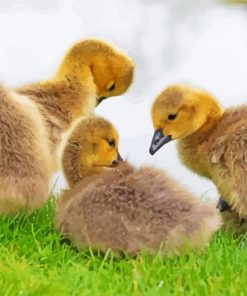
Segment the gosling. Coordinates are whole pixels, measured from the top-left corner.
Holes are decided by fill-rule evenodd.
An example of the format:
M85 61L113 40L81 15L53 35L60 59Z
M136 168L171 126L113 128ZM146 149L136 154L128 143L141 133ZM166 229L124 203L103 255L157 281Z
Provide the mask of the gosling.
M224 109L216 99L215 97L208 93L185 85L172 85L165 89L155 100L152 107L152 118L155 131L149 153L153 154L159 150L163 145L173 140L178 140L177 148L182 163L194 172L201 176L211 180L216 185L221 197L219 201L218 208L222 211L231 209L233 220L241 220L247 218L247 187L246 183L247 169L247 106L243 105L235 108ZM231 216L229 213L224 216ZM237 213L240 217L235 217Z
M143 249L152 254L160 250L162 255L175 255L188 252L191 248L198 248L206 246L211 236L220 226L221 222L219 214L214 207L199 200L162 172L153 168L143 168L137 169L126 162L122 162L118 149L118 133L111 123L101 117L90 117L79 122L68 138L62 156L62 164L65 176L70 188L63 193L57 202L55 218L55 225L62 235L72 241L79 250L88 247L105 252L110 248L117 254L122 251L135 255Z
M96 106L107 98L122 95L129 87L133 79L134 67L130 57L126 54L107 43L99 40L90 39L77 42L71 47L65 55L56 73L50 80L23 86L15 89L16 93L26 96L37 105L43 117L48 130L52 151L56 150L62 139L61 135L65 131L69 130L74 122L80 117L89 115L93 113Z

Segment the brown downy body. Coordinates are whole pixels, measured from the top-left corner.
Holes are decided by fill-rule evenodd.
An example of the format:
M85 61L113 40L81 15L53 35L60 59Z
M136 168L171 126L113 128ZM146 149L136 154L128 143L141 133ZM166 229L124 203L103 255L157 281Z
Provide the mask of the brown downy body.
M234 212L233 216L240 215L239 219L243 218L247 218L247 189L246 185L247 169L247 126L245 118L247 117L247 106L241 106L224 110L213 96L205 92L185 86L175 85L168 88L162 92L154 102L152 110L152 116L155 129L162 129L164 135L170 135L173 140L178 139L178 150L181 161L190 169L200 175L213 181L222 197L231 207ZM178 114L175 119L169 121L168 116L171 112ZM225 214L228 218L231 214Z
M146 250L153 253L161 249L162 254L170 255L187 252L190 248L202 247L207 244L211 236L220 227L220 218L215 208L210 205L206 205L184 189L159 170L151 168L143 168L137 169L125 162L119 163L116 167L112 167L112 161L117 158L118 140L117 133L110 123L101 118L91 118L80 122L69 137L63 153L63 164L65 175L71 188L64 192L58 201L56 211L55 224L62 234L70 239L78 249L89 247L105 251L110 248L117 253L125 251L133 255L142 250ZM115 147L104 146L105 139L115 140ZM91 138L88 137L87 132L91 133Z
M51 177L51 172L52 158L50 157L49 148L48 136L38 109L34 103L24 97L20 99L18 95L0 86L0 179L0 214L14 214L22 210L27 210L34 209L43 205L46 201L48 197L49 181Z

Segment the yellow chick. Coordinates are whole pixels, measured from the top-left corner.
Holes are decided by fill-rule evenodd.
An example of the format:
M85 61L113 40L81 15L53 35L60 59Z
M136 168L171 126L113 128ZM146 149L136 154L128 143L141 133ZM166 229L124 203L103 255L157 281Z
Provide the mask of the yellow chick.
M105 42L92 39L76 42L68 51L62 61L56 73L50 80L20 87L14 90L19 94L24 95L36 103L43 117L48 129L52 148L56 149L61 140L61 133L70 128L72 122L81 116L91 114L96 106L106 98L120 95L128 89L133 79L134 66L129 56Z
M178 140L178 150L180 158L183 164L196 173L213 181L222 197L219 202L218 206L222 212L230 206L232 210L237 212L241 218L247 218L247 190L246 186L247 164L247 126L246 122L247 112L247 106L241 106L224 110L214 96L203 91L182 85L172 85L164 90L155 100L152 107L152 118L155 131L149 153L153 154L159 150L164 144L174 140Z
M214 207L199 200L162 172L152 168L143 168L137 169L125 162L121 161L118 151L118 133L109 121L98 117L91 117L79 122L70 135L67 140L62 157L62 162L64 173L71 189L66 190L58 200L56 208L55 225L62 235L71 240L78 249L89 247L106 252L109 248L118 253L124 251L134 255L143 250L153 253L161 249L161 254L170 255L185 253L190 249L205 246L214 232L220 227L220 216Z

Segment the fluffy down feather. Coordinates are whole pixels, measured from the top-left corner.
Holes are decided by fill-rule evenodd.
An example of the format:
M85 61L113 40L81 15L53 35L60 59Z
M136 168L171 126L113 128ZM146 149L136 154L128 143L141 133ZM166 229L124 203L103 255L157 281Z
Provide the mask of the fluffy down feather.
M34 209L44 204L48 197L49 182L51 175L51 170L52 160L49 151L49 142L43 120L36 105L26 97L15 94L0 86L0 214L11 214L23 210Z
M122 250L134 255L141 250L146 250L152 253L160 249L163 254L169 255L187 252L191 248L202 247L206 245L214 232L219 228L221 223L220 217L213 205L203 203L177 184L162 172L152 168L145 168L136 169L127 163L123 163L116 168L85 178L72 188L66 191L60 198L57 205L55 221L56 226L63 235L71 239L78 249L89 247L95 248L105 251L109 248L118 253Z

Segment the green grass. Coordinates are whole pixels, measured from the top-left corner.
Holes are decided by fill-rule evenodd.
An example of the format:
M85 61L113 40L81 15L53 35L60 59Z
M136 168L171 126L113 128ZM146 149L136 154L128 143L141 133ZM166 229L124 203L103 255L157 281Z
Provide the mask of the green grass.
M52 223L54 208L52 199L45 207L28 216L18 216L14 218L1 218L0 223L0 295L103 295L211 295L247 295L247 237L234 238L222 233L215 235L209 247L204 252L192 252L188 255L169 259L165 258L161 259L159 255L152 257L142 254L136 258L126 257L118 259L109 251L105 256L94 254L89 250L82 252L78 252L69 245L60 243L61 237L53 230Z

